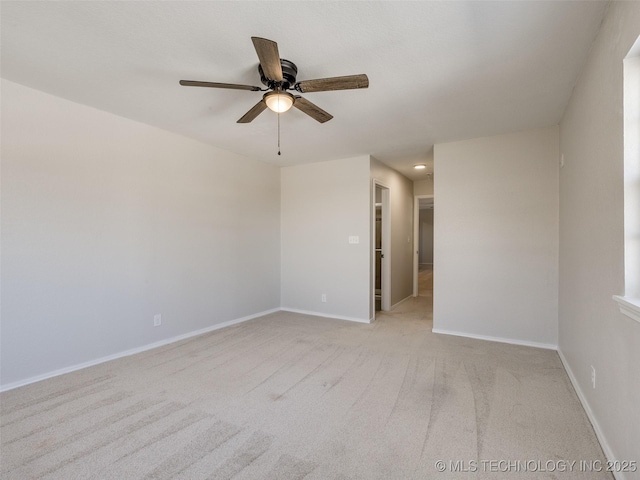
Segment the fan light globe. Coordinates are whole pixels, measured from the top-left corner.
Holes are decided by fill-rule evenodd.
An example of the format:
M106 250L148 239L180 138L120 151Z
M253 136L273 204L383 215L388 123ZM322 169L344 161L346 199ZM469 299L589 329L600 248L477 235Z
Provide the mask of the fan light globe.
M268 108L273 111L277 113L282 113L287 111L293 106L294 100L294 96L286 92L282 92L274 91L275 92L270 92L265 95L264 100Z

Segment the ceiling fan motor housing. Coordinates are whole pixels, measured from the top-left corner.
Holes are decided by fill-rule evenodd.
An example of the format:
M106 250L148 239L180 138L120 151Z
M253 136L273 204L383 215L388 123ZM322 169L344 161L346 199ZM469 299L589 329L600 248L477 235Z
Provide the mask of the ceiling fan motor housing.
M280 59L281 67L282 69L283 81L280 83L266 77L260 64L259 63L258 69L262 83L269 88L274 89L278 88L278 86L283 90L290 89L296 82L296 78L298 71L297 66L292 62L285 59Z

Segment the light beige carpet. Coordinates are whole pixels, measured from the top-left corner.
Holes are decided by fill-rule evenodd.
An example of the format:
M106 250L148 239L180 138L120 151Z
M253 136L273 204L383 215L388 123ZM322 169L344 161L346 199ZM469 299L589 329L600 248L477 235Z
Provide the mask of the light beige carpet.
M433 294L433 269L432 265L423 265L425 264L419 266L418 281L418 295L432 298Z
M431 334L429 296L404 302L397 311L379 316L377 323L368 325L283 312L1 394L1 475L2 479L361 479L482 479L486 478L561 479L613 478L604 473L582 473L578 464L564 472L552 471L564 462L605 460L593 431L556 353L551 351Z

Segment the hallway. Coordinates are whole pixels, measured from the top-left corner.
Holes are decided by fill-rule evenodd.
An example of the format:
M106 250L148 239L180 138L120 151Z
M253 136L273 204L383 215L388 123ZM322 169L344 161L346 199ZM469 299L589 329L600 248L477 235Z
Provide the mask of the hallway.
M419 264L418 283L418 296L426 296L432 298L433 294L433 264Z

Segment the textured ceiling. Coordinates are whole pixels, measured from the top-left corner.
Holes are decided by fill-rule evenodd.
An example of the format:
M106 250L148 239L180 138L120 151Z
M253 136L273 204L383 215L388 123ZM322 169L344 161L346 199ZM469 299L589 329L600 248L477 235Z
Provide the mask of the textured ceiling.
M235 2L203 1L108 2L94 1L58 2L1 1L2 77L52 94L207 142L221 148L283 166L370 154L415 180L427 177L411 168L414 163L432 163L432 144L558 124L606 8L606 3L589 1L431 2ZM249 125L235 122L261 98L259 92L180 87L179 79L260 85L251 35L278 41L280 55L298 64L298 80L365 73L370 77L370 89L305 94L307 98L335 116L322 125L295 109L281 116L282 156L277 156L277 115L267 110Z

